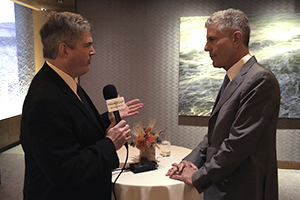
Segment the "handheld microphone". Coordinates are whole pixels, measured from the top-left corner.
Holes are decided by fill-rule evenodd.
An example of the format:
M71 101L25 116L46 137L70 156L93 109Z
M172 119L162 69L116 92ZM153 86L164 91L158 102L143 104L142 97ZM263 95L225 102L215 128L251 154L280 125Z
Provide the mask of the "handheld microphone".
M118 124L121 120L120 114L119 111L120 109L124 109L125 107L125 102L123 97L119 97L118 99L118 94L115 86L110 84L108 85L106 85L103 89L103 94L104 98L106 101L108 109L109 112L113 112L114 116L115 116L116 124ZM128 142L125 143L126 148L128 148Z

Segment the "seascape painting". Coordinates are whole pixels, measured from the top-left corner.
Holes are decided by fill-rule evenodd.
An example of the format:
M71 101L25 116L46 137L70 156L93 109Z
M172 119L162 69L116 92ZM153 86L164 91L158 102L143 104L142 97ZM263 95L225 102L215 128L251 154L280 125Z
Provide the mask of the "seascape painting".
M274 73L279 83L281 92L281 102L279 118L300 118L300 19L300 14L284 13L286 14L276 14L248 16L250 21L251 31L249 48L251 55L255 56L259 62ZM206 43L206 30L204 26L206 20L209 16L201 17L182 17L180 25L179 85L179 106L178 111L180 116L209 116L221 84L226 70L214 68L208 52L203 51Z

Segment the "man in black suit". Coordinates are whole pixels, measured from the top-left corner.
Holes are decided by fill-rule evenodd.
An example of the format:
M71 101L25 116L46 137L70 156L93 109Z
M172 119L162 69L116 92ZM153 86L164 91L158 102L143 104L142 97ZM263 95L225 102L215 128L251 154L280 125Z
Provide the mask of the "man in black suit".
M174 179L180 180L195 187L199 193L203 193L204 200L278 200L277 164L276 155L276 131L280 100L280 92L278 83L272 72L259 64L254 56L250 55L248 48L250 33L250 25L247 16L241 11L232 9L215 12L206 22L207 34L207 42L204 50L209 52L214 67L222 68L227 72L224 81L228 86L221 87L209 120L208 131L204 138L195 149L178 164L174 163L172 168L165 174Z
M92 27L88 21L80 15L68 12L58 13L53 12L49 14L47 21L41 28L40 33L43 45L43 52L46 63L33 79L23 105L20 140L25 154L24 200L81 200L85 199L92 200L111 200L111 171L119 166L119 161L116 151L122 147L130 138L131 129L124 119L117 124L111 112L100 115L91 100L81 87L75 82L76 78L88 72L91 59L95 52L91 35ZM143 105L136 99L126 103L126 108L120 111L120 116L124 118L136 115Z

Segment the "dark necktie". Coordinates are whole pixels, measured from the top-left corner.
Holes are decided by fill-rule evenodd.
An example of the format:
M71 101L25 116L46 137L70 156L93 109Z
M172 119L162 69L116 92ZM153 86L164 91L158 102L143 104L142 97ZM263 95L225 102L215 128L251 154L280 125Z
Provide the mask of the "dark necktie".
M77 93L81 100L81 101L85 106L90 113L93 117L95 120L96 118L96 116L94 111L88 102L85 96L83 89L78 85L77 86Z
M227 73L224 78L224 79L221 89L220 94L220 98L227 85L230 81L229 76L228 78Z

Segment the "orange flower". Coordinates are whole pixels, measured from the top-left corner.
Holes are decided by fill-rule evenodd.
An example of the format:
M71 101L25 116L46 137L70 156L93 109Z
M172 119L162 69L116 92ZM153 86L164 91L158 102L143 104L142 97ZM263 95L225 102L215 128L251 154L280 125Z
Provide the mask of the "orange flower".
M155 141L155 137L154 135L150 133L150 131L146 134L147 133L143 133L136 138L136 147L139 149L144 151L147 148L152 145Z

